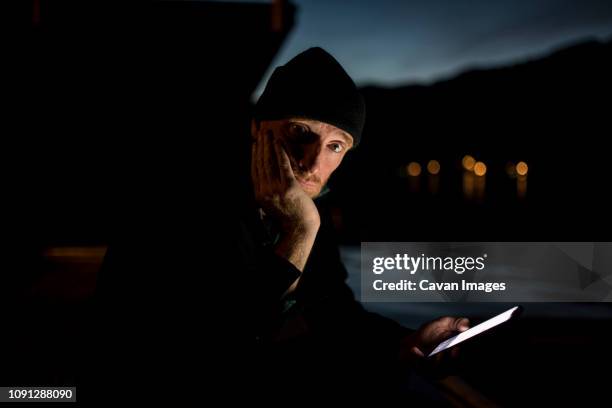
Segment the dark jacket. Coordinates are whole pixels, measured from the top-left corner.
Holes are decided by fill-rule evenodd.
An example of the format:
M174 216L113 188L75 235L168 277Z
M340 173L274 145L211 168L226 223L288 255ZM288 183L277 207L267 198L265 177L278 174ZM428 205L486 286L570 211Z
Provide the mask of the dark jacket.
M97 301L99 314L94 337L97 343L93 366L93 394L98 395L123 383L133 396L145 394L153 389L168 397L174 395L172 390L181 388L182 398L191 401L205 383L211 390L232 392L238 389L265 398L293 390L295 383L305 385L316 394L342 390L341 384L357 384L365 379L364 372L375 370L384 387L392 386L386 381L395 374L399 340L408 331L391 320L365 311L346 284L347 273L341 261L325 198L316 201L323 221L297 290L291 296L281 299L282 295L300 273L290 262L273 254L273 237L262 220L250 194L221 197L218 207L200 206L201 201L178 195L176 202L192 204L164 208L167 218L153 215L160 209L147 211L151 216L143 216L137 207L133 217L126 217L120 238L110 247L99 275ZM373 388L372 380L368 378L368 387Z

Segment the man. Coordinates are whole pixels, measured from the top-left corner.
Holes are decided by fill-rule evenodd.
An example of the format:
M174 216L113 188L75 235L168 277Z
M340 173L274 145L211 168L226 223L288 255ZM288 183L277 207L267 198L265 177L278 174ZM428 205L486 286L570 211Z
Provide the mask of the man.
M447 317L433 321L415 332L401 327L392 321L364 311L345 284L346 274L333 239L333 233L321 196L331 175L340 165L346 154L358 144L363 127L365 111L364 103L352 80L332 56L320 48L310 48L275 70L256 106L252 125L251 174L254 196L262 223L270 234L264 247L293 266L293 273L288 272L283 293L277 300L282 306L278 316L268 316L273 322L257 338L270 348L282 351L281 363L289 361L305 370L316 364L327 372L326 378L348 375L355 366L372 370L383 367L389 368L399 361L416 364L441 341L469 327L467 319ZM319 379L316 386L325 387L325 381Z
M255 108L251 129L250 166L241 166L239 150L232 135L219 135L209 127L207 158L223 154L221 163L212 163L203 175L193 164L160 176L147 194L138 190L120 223L121 231L109 248L98 280L97 299L100 320L94 335L97 346L88 381L92 398L147 397L190 401L208 399L214 392L232 398L281 398L292 395L298 387L314 396L342 392L348 386L355 387L354 396L367 389L394 389L393 381L400 380L401 361L412 366L440 341L467 327L467 319L442 318L414 332L382 317L365 311L345 283L346 277L325 205L324 187L345 156L360 140L364 119L364 104L352 80L334 58L320 48L311 48L275 71ZM222 132L224 120L211 120Z

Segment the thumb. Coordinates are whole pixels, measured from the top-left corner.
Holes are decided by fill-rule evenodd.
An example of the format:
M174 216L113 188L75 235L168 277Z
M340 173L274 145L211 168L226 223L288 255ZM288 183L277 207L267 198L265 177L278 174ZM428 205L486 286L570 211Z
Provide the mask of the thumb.
M417 346L413 346L410 350L411 354L415 355L417 357L422 358L426 356L424 354Z
M462 332L468 330L470 326L469 325L469 319L464 317L460 317L455 319L454 325L457 331Z

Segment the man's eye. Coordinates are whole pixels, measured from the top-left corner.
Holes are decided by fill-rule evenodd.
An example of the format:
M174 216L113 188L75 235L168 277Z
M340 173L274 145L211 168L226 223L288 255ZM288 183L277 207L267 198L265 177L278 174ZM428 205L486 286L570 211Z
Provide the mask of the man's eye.
M336 153L339 153L343 151L343 147L341 144L337 143L332 143L334 144L330 144L330 146L329 146L332 151Z

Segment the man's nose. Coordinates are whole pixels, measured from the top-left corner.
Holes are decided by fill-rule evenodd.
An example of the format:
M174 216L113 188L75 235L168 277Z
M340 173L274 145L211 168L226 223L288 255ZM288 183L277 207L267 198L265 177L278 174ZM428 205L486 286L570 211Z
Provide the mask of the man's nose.
M316 143L312 143L304 146L303 151L303 155L298 164L301 170L309 175L312 174L316 174L319 170L322 154L322 148L320 144Z

